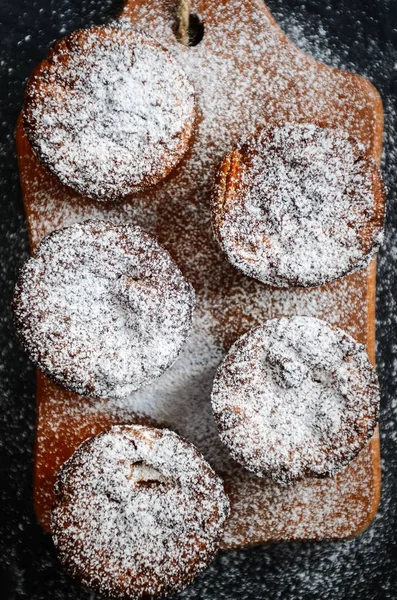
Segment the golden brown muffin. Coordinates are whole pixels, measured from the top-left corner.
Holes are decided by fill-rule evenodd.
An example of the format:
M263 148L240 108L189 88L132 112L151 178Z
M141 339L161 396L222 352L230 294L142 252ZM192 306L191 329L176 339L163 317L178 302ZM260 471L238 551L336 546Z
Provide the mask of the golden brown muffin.
M246 274L268 284L280 287L311 287L321 285L363 268L371 261L383 238L384 206L384 190L379 170L373 159L367 156L357 142L341 130L328 129L314 125L294 125L289 123L275 127L267 127L225 157L219 168L213 196L213 227L216 238L231 263Z
M220 436L235 459L256 475L269 477L278 482L288 483L307 477L323 478L333 476L352 460L360 451L373 432L376 424L379 406L379 389L376 375L363 346L342 330L331 327L324 321L310 317L294 317L269 320L261 327L252 329L234 344L218 370L213 386L212 405Z
M171 431L139 426L115 426L108 431L83 443L61 469L55 489L56 499L52 514L52 534L58 557L68 572L91 590L115 598L126 599L149 598L167 595L182 590L209 564L217 550L229 509L229 504L221 481L195 447Z
M45 60L34 71L27 85L23 113L23 122L30 143L42 162L65 184L94 199L113 200L131 193L135 193L162 180L177 164L187 151L194 128L196 114L193 88L184 72L168 51L147 35L125 26L107 25L74 32L56 43Z

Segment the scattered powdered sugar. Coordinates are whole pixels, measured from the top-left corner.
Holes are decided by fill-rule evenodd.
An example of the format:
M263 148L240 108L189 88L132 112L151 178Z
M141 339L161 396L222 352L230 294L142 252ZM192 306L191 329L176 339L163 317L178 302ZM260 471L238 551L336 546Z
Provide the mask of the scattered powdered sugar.
M366 151L372 151L373 131L379 132L379 124L372 110L377 97L372 88L362 88L354 77L325 69L284 43L282 36L256 4L231 2L227 9L220 5L215 14L204 11L201 16L206 24L205 35L198 47L186 48L176 43L173 31L174 16L157 3L139 5L133 21L163 44L181 64L194 84L201 116L193 145L173 177L129 201L110 205L90 202L58 184L40 164L24 140L21 145L21 176L27 201L31 240L34 247L42 236L63 225L94 218L110 219L118 223L134 221L159 239L194 287L198 302L193 333L175 364L156 381L121 400L98 403L92 413L93 424L100 414L111 418L118 410L143 413L175 430L197 445L218 472L226 477L228 489L232 491L232 514L226 526L224 545L228 547L261 542L269 539L340 537L354 534L368 519L376 499L374 495L371 447L367 446L339 480L307 481L305 490L297 483L282 493L276 485L239 468L219 441L211 412L210 397L213 375L225 352L240 335L270 318L297 314L315 316L346 329L360 341L367 342L368 322L367 271L342 279L324 288L274 290L240 273L223 256L213 239L209 206L213 178L222 157L259 125L276 122L280 116L293 122L316 121L327 116L329 126L344 129L364 143ZM59 412L45 424L49 430L57 429L57 420L63 418L67 431L68 409L66 405L62 417ZM58 390L55 399L46 396L45 401L62 408L62 390ZM299 508L303 497L315 498L302 515ZM292 519L285 515L301 515Z
M220 243L231 262L245 273L269 284L287 287L293 285L309 287L323 284L366 266L373 257L383 238L383 212L384 194L378 170L372 159L365 157L354 140L345 131L322 128L315 125L294 125L289 123L273 128L265 128L256 136L227 157L220 168L219 177L214 196L214 227Z
M29 218L33 243L37 243L43 235L64 224L91 218L110 218L118 222L135 221L159 236L199 292L199 305L209 318L197 320L198 338L191 337L179 360L153 386L142 388L120 405L133 411L135 398L141 398L148 414L171 416L173 429L182 430L203 450L212 449L211 458L220 469L227 461L226 452L219 448L214 425L211 421L209 397L213 372L227 347L249 327L276 316L297 314L318 316L343 327L364 342L366 338L367 298L359 292L361 273L321 289L303 290L273 290L241 275L223 260L212 244L207 203L212 176L221 157L262 122L289 105L294 120L310 120L314 113L329 115L330 124L345 127L365 140L369 121L354 120L354 115L365 109L365 100L357 90L355 81L346 91L344 78L338 73L318 74L317 68L302 59L298 61L285 50L285 67L280 74L270 70L269 61L279 51L271 30L263 31L265 16L251 13L248 4L240 1L217 6L217 15L211 16L195 5L205 25L204 39L197 47L186 49L175 44L173 33L174 19L173 6L166 15L165 3L141 3L137 9L133 21L171 49L195 83L203 118L192 156L174 185L171 181L159 192L102 211L103 204L81 206L77 196L69 198L61 188L43 183L40 164L34 160L35 181L26 185L35 209ZM182 597L195 598L281 598L311 595L339 600L356 590L365 598L373 598L375 585L380 594L392 579L392 522L389 518L395 496L391 487L395 450L395 410L389 410L385 417L383 444L388 450L386 465L388 503L381 516L365 536L343 544L277 544L248 551L222 553L214 566ZM255 477L234 463L230 486L234 491L234 506L224 544L228 547L260 541L271 529L271 539L308 539L352 535L366 522L371 496L372 468L370 452L365 450L355 462L335 479L302 482L286 487ZM20 513L13 516L15 538L23 542L14 552L22 573L20 584L26 595L48 596L48 588L58 597L85 594L73 588L57 567L43 540L31 537L32 521L26 522L24 533L18 529L19 516L29 503L30 489L25 483L26 491L20 499ZM331 53L334 63L339 50L344 53L343 64L349 68L347 52L366 63L377 85L391 85L382 53L390 49L366 43L375 41L362 36L356 44L343 45L342 27ZM325 37L314 34L312 45L305 22L310 17L315 31L321 19L302 5L292 11L291 4L283 1L284 18L303 49L316 51L319 59L330 56ZM28 405L16 393L11 395L9 415L5 421L7 447L13 450L18 462L28 447L24 416ZM393 336L386 317L391 311L394 273L388 252L386 264L390 278L382 285L388 302L383 304L384 335L381 350L391 347L386 336ZM388 151L393 150L395 114L389 113ZM331 101L335 90L351 99L344 113L342 98L336 108ZM352 37L361 33L360 24L354 19L349 25ZM14 431L9 425L17 423L23 433L16 446ZM280 89L279 100L269 102L268 91ZM200 364L214 366L197 368L197 376L188 378L187 371ZM79 25L77 17L72 25L53 18L69 31ZM162 382L168 381L167 402L159 391ZM381 582L377 574L384 564L390 567ZM394 160L390 160L389 181L395 181ZM19 482L20 469L26 469L23 458L13 476ZM14 73L27 72L23 58ZM383 363L384 375L391 373L386 357ZM57 408L62 404L63 391L58 389ZM10 106L15 114L15 95L10 96ZM291 29L298 18L304 27ZM13 258L19 249L13 237ZM96 405L105 414L109 404ZM41 17L43 30L49 14ZM293 84L299 81L300 96ZM20 491L17 485L11 502ZM389 236L389 248L396 242ZM56 431L57 422L48 424ZM20 370L26 368L20 357ZM33 592L30 581L38 585ZM175 376L172 397L172 372ZM30 476L23 470L25 482ZM331 5L324 1L324 11Z
M193 88L174 59L152 39L139 32L109 26L79 31L58 43L39 71L35 73L28 84L23 115L30 141L41 158L62 181L88 196L104 200L110 200L157 182L166 175L186 152L195 121L195 105Z
M259 476L269 476L277 482L290 482L305 477L321 477L330 476L341 470L361 449L375 428L379 404L379 392L376 375L363 346L339 329L330 328L324 321L304 316L271 320L261 327L253 329L234 344L217 372L212 393L212 404L221 438L236 459Z
M230 456L220 441L216 429L209 400L211 393L213 378L223 356L223 352L210 330L214 323L207 314L196 310L193 326L176 362L159 379L136 391L132 396L121 399L110 399L85 409L94 412L99 411L111 413L121 410L141 415L147 415L156 422L171 428L194 444L217 471L221 472L230 466Z
M102 397L125 395L157 377L175 360L185 340L191 325L194 302L193 291L167 253L149 236L138 227L125 225L119 227L100 221L91 221L59 230L43 240L36 253L23 267L16 289L14 303L14 314L18 332L33 361L52 379L74 391Z
M121 598L136 598L161 595L182 589L209 564L218 546L223 524L229 512L229 504L221 481L194 447L169 430L161 430L138 426L117 426L83 444L62 468L56 486L56 501L52 516L53 538L61 561L69 572L82 582L100 593Z

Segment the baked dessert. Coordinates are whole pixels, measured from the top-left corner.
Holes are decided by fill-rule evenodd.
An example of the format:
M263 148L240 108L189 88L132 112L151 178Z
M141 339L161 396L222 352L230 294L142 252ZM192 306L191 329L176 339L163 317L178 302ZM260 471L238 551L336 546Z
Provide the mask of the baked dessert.
M65 184L85 195L98 200L113 200L156 184L170 173L187 151L194 129L196 115L194 90L182 69L168 51L147 35L126 26L106 25L74 32L56 43L45 60L34 71L28 82L22 115L25 129L30 143L42 162Z
M384 190L379 169L373 159L366 155L362 147L343 130L331 129L312 124L287 124L266 127L224 158L219 169L213 195L213 227L216 238L231 263L247 275L268 284L280 287L312 287L324 284L361 269L370 263L383 238L384 206Z
M370 83L357 75L320 65L297 49L282 33L264 4L247 0L226 4L220 18L219 3L205 0L199 7L205 28L204 38L198 47L185 51L172 38L172 24L176 9L163 2L137 2L133 0L124 6L122 18L129 19L135 28L152 33L155 39L178 54L178 59L194 83L202 116L190 160L184 162L167 181L142 196L148 221L156 221L160 239L167 239L167 247L198 291L205 289L205 327L196 326L202 337L206 336L208 321L220 346L228 347L250 324L280 315L311 314L330 320L367 342L372 356L374 327L373 306L374 262L369 270L339 281L323 290L272 290L245 276L229 265L210 243L207 214L209 180L223 153L252 131L258 122L286 119L292 121L326 119L330 127L345 127L366 146L376 159L380 158L383 116L379 95ZM240 469L229 477L228 487L232 492L235 508L224 543L228 547L295 538L303 539L342 538L356 534L368 525L375 513L379 488L379 438L372 438L358 459L336 479L309 482L283 490L280 503L280 488L248 472L240 476ZM88 203L58 182L33 156L20 123L18 150L25 204L32 246L50 230L70 224L72 218L95 218L93 212L103 211L103 218L131 221L132 211L122 212L123 203L114 202L109 208L98 202ZM51 395L38 391L39 413L42 435L37 444L44 456L49 452L48 441L52 426L56 431L61 414L65 433L69 422L61 390L55 402ZM198 352L197 363L201 373L212 373L212 364ZM187 434L186 426L179 427L181 410L168 421L182 434ZM106 416L114 403L96 402L94 406ZM217 443L215 428L211 429L210 443L216 453ZM194 421L188 411L185 419L188 430ZM120 209L121 217L106 214L109 209L113 212ZM41 482L35 482L37 494L41 494ZM95 427L96 417L93 412L91 421ZM45 475L39 463L36 470ZM187 375L195 373L189 365ZM158 379L160 387L167 378ZM218 319L212 326L212 314ZM39 520L46 525L38 510ZM200 208L192 211L192 203Z
M108 431L83 443L62 467L55 487L56 499L52 514L52 529L54 544L61 562L68 572L93 591L114 598L149 598L166 595L182 590L209 564L215 554L229 510L229 504L221 481L195 447L171 431L140 426L115 426Z
M191 327L195 298L193 290L167 252L139 227L130 225L117 226L105 221L88 221L55 231L43 239L34 255L23 266L16 286L13 303L14 320L20 340L33 362L53 381L76 393L98 397L124 396L161 375L176 359Z
M379 389L376 375L363 346L342 330L332 327L322 320L310 317L291 317L271 320L242 336L232 347L218 370L213 384L212 405L220 436L234 458L248 469L260 476L269 477L277 482L288 483L308 477L321 478L334 476L358 454L372 434L376 425L379 406Z

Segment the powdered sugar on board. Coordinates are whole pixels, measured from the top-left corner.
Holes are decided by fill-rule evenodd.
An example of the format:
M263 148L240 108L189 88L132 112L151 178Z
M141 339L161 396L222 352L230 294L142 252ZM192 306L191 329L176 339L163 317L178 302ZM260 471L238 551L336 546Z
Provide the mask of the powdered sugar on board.
M174 13L157 4L131 8L133 21L169 48L185 68L194 84L202 117L192 151L172 178L159 188L119 205L104 209L100 217L121 222L125 219L133 219L159 238L160 243L167 248L197 292L198 306L193 335L177 363L151 388L145 388L121 404L113 401L113 405L126 410L140 410L162 421L167 414L173 418L172 427L195 443L225 476L233 507L224 542L228 547L273 539L341 537L354 534L369 518L377 501L371 452L374 446L367 447L354 464L334 480L321 482L308 481L283 490L244 471L230 461L218 441L210 410L209 398L213 374L225 351L248 328L272 317L297 314L317 316L346 329L364 344L368 341L368 288L373 272L368 270L321 288L308 291L274 290L240 274L225 260L213 241L208 206L211 181L220 157L260 123L266 121L275 122L279 116L295 121L322 118L331 126L343 126L377 156L381 116L373 109L379 99L371 87L357 78L319 68L316 63L288 46L258 5L250 2L229 2L227 10L223 5L212 15L203 2L198 8L206 26L204 39L197 47L187 49L176 44L173 34ZM53 178L49 177L24 144L22 174L33 246L41 236L59 225L89 218L98 213L98 206L81 199L68 190L57 188ZM316 501L302 510L302 496L306 488ZM103 403L102 411L111 411L111 404ZM163 390L157 387L163 381L168 383Z
M138 32L110 26L79 31L56 45L49 59L28 83L23 117L30 141L40 157L61 180L81 193L106 201L122 196L158 181L178 162L187 149L195 119L194 90L174 59L150 38Z
M297 125L288 123L272 128L265 128L241 147L227 156L220 167L214 193L214 229L220 244L231 262L246 274L266 283L283 287L294 285L309 287L320 285L368 265L383 239L383 188L377 167L371 158L365 157L358 144L343 131L317 127L313 124Z

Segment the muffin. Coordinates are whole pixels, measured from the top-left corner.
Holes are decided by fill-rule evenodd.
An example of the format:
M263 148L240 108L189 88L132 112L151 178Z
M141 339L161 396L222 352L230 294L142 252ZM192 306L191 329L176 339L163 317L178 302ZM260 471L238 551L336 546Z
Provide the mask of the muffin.
M114 598L130 599L159 597L182 590L209 564L217 550L229 509L229 504L221 481L194 446L169 430L137 426L115 426L108 431L83 443L62 467L55 487L56 499L52 514L52 534L58 557L69 574L96 593Z
M196 114L194 91L186 75L170 53L149 36L128 27L114 24L76 31L56 43L45 60L34 71L28 82L22 115L24 127L30 144L40 159L60 181L88 197L104 201L116 199L154 185L166 177L179 162L188 149L194 130Z
M265 128L226 156L219 167L213 194L213 226L215 237L231 263L247 275L268 284L279 287L312 287L322 285L365 267L373 257L383 238L384 207L385 195L380 172L373 159L365 154L359 144L342 130L330 129L311 124L288 124Z
M21 270L14 294L13 312L16 329L23 346L36 366L54 382L76 393L98 397L123 397L158 377L175 361L191 328L195 297L193 290L167 252L139 227L130 225L117 226L105 221L89 221L55 231L43 239L33 257L28 260Z
M379 390L377 378L364 347L343 331L315 318L298 317L273 319L243 335L232 347L217 372L213 385L212 406L220 437L236 461L261 477L268 477L279 483L290 483L307 477L320 478L333 476L355 458L372 434L376 425L379 407Z

